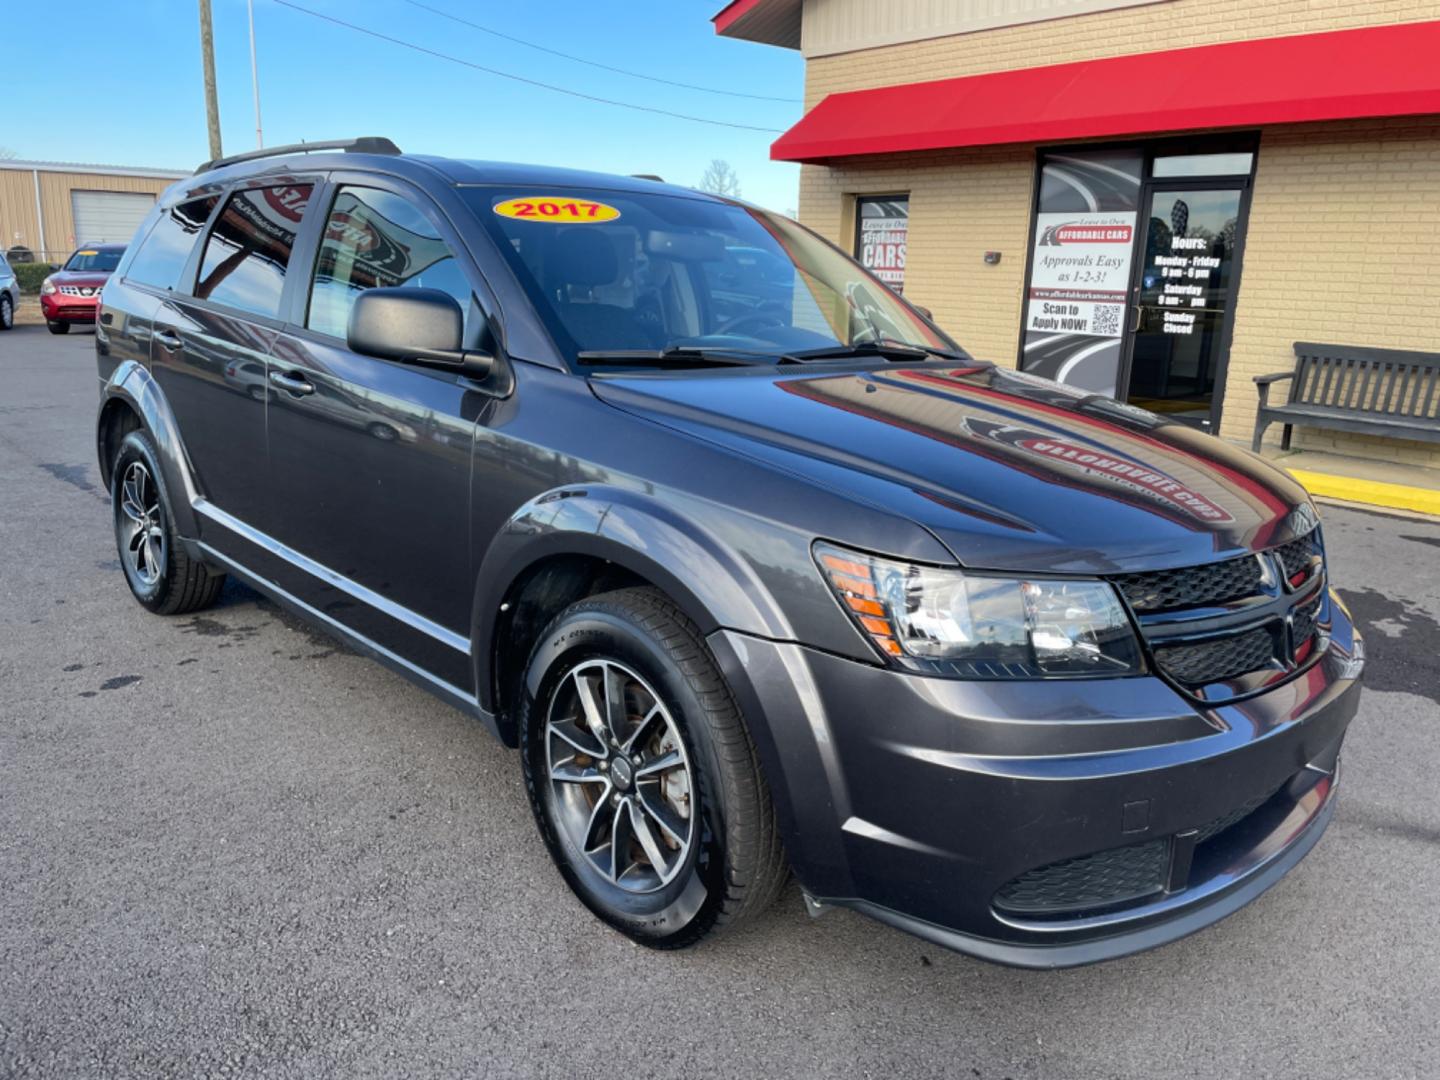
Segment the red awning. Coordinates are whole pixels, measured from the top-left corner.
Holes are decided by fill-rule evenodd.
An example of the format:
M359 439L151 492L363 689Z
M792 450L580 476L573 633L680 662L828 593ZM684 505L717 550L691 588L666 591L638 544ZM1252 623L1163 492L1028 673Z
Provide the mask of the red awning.
M1203 46L834 94L825 98L772 146L773 159L811 163L855 155L1147 134L1185 130L1248 127L1273 124L1440 113L1440 20Z

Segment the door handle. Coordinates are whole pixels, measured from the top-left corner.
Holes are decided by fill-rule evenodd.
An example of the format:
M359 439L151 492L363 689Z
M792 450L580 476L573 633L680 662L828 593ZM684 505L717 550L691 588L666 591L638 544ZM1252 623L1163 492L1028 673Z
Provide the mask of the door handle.
M297 397L307 395L314 392L315 386L302 376L294 373L278 371L271 371L268 376L271 382Z
M155 332L154 336L154 340L164 348L170 351L174 351L180 349L183 343L178 334L173 331L166 329L162 329Z

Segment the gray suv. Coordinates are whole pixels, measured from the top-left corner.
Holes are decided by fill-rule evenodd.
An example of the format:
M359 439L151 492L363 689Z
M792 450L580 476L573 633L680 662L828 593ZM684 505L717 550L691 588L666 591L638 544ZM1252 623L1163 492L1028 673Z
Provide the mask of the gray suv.
M1320 520L1302 488L1255 456L1161 416L979 361L847 256L797 223L748 205L647 179L406 155L381 138L267 151L208 163L164 194L104 289L98 324L98 449L124 572L136 600L159 615L198 610L231 574L474 716L516 754L537 822L562 877L598 917L648 947L679 948L764 910L793 873L814 911L841 904L954 949L1007 964L1056 967L1118 956L1176 938L1233 912L1279 879L1318 841L1333 812L1341 743L1357 704L1364 645L1328 582ZM736 273L737 251L766 272Z

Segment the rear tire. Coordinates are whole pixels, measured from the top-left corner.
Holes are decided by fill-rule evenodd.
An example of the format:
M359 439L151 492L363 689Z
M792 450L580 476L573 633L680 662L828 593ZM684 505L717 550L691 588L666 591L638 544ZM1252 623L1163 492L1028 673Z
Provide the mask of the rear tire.
M772 904L788 876L771 801L739 709L697 628L666 596L652 588L628 588L578 602L561 613L541 636L528 665L519 716L524 780L539 829L560 872L580 900L602 920L640 944L657 949L680 949L761 913Z
M65 322L47 321L47 328L51 334L60 335L68 334L70 329L70 324Z
M226 577L189 556L175 531L171 499L159 463L159 457L147 432L135 430L125 436L117 454L111 482L112 509L118 555L132 594L140 604L156 614L173 615L189 613L210 606L219 595Z

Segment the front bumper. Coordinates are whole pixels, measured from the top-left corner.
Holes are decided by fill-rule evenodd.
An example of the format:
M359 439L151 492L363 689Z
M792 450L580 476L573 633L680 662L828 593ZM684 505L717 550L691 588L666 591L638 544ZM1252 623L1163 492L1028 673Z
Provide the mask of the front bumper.
M41 294L40 301L42 314L45 320L51 322L92 323L96 321L100 298L98 293L89 297L69 295L58 293L47 295Z
M1223 705L1200 706L1157 678L1016 682L966 682L913 676L782 643L719 630L711 644L752 723L795 872L806 892L823 903L850 906L942 945L998 962L1027 967L1064 967L1112 958L1168 942L1218 920L1258 896L1297 863L1319 838L1332 815L1341 741L1357 707L1364 645L1337 600L1329 645L1320 657L1288 681L1256 696Z

